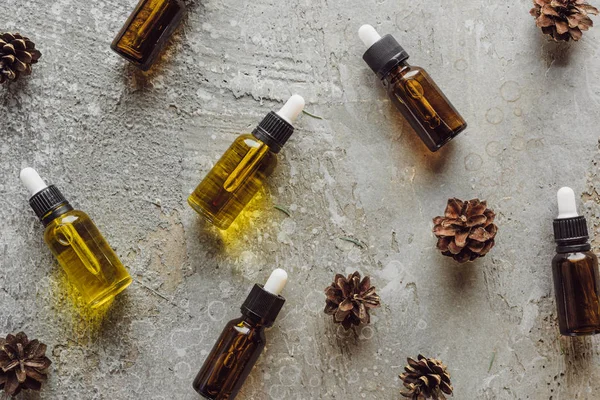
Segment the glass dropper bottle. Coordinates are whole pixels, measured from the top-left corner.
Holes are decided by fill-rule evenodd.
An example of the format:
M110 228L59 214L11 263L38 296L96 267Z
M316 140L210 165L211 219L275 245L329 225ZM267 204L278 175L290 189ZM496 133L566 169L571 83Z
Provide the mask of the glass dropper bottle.
M232 400L236 397L244 382L248 376L266 344L265 329L272 326L285 302L281 294L287 282L288 277L286 272L282 269L274 269L264 286L256 283L241 308L242 317L229 321L225 327L198 374L193 383L193 388L206 399L217 400Z
M131 284L132 279L114 251L87 214L73 208L56 186L46 184L36 171L32 168L26 168L21 171L20 176L21 181L31 194L29 204L45 227L44 240L66 273L69 280L79 292L87 305L93 308L101 306L111 300Z
M393 36L388 34L382 37L371 25L363 25L359 30L359 36L367 48L363 56L364 60L381 80L387 91L388 95L394 104L428 148L434 152L455 137L467 127L467 123L462 117L430 76L423 68L411 65L407 62L409 55Z

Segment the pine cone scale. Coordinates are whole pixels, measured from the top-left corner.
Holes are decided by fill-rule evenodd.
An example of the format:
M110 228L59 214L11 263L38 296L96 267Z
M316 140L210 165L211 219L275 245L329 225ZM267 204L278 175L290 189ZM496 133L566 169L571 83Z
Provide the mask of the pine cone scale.
M445 212L445 217L448 219L454 219L458 218L463 207L463 202L458 199L454 198L454 199L449 200L448 205Z
M455 234L454 239L454 243L461 249L465 247L467 243L466 243L469 236L470 231L466 230Z
M445 393L449 395L451 395L453 391L452 385L451 387L450 384L444 381L442 381L440 385L440 389ZM449 381L449 377L448 375L448 379Z
M346 298L343 302L339 304L339 309L342 311L348 311L352 310L354 306L352 300L351 300L348 298Z
M335 311L334 318L335 322L337 322L339 323L344 321L351 312L351 310L345 311L340 310L342 309L338 309Z
M17 379L16 375L9 375L4 388L5 392L11 394L9 393L13 393L15 394L19 392L19 383Z

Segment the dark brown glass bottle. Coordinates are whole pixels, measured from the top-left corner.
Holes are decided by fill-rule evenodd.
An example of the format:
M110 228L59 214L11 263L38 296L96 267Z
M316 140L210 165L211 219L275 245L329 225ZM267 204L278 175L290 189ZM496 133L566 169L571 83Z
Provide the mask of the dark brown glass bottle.
M233 399L238 393L265 346L264 326L257 320L250 317L242 317L228 322L224 329L215 346L206 360L204 365L194 381L193 386L198 393L209 399Z
M368 49L362 57L382 81L392 101L422 140L431 151L435 152L465 129L468 125L465 121L425 70L408 64L409 55L390 34L380 37L371 25L364 25L358 33Z
M120 55L143 70L148 70L183 17L185 6L181 0L141 0L113 42L111 48Z
M276 269L264 286L256 284L251 291L241 308L242 316L229 322L224 329L193 383L193 387L199 394L208 399L217 400L233 400L238 393L260 355L266 344L264 329L272 326L286 299L279 295L287 279L287 274L282 269Z
M586 219L582 216L576 216L576 211L569 214L562 212L554 222L554 228L557 254L552 261L553 276L560 334L568 336L575 336L588 335L600 333L600 272L596 255L590 251L590 247ZM564 187L559 193L559 209L561 202L561 194L573 205L572 209L576 210L574 206L575 201L572 190Z

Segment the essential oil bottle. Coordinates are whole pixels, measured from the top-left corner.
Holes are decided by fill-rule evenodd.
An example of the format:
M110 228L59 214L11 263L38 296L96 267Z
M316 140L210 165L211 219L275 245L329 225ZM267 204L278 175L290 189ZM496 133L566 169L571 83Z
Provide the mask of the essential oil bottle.
M388 34L382 38L371 25L363 25L359 30L359 36L368 49L363 55L363 59L382 81L392 101L422 140L431 151L435 152L465 129L468 125L426 71L419 67L409 65L407 61L409 55L399 44L394 37Z
M170 36L179 24L185 12L185 6L182 0L141 0L112 43L111 48L117 53L143 70L148 70L154 62Z
M261 187L263 183L273 172L277 164L277 155L294 131L293 123L303 109L305 103L303 98L298 95L293 95L278 112L270 112L251 134L243 134L237 138L216 164L188 198L189 205L197 212L217 227L224 230L228 228Z
M577 215L575 195L571 188L563 187L557 192L559 215L554 221L554 231L557 254L552 261L553 275L560 333L566 336L575 336L588 335L600 333L600 276L597 257L591 250L585 217Z
M87 305L93 308L99 307L112 299L131 284L132 280L129 274L116 255L87 214L74 209L58 189L53 185L48 186L33 168L24 168L20 174L20 179L32 195L28 202L45 227L44 240L66 273L69 280L77 289Z
M272 326L286 300L280 295L287 282L287 273L281 269L275 269L264 286L256 284L251 291L241 308L242 316L229 322L224 329L193 383L193 388L206 399L219 400L233 400L236 396L253 367L266 344L264 329Z

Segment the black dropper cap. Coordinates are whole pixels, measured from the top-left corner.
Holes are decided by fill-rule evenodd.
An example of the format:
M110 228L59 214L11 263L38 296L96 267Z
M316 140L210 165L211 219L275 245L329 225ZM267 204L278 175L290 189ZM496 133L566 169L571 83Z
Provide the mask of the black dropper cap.
M557 248L560 252L569 251L586 251L590 249L588 228L586 220L584 216L577 216L575 217L555 219L553 223L555 241L557 244Z
M72 210L72 207L57 187L53 185L51 185L43 189L34 195L29 199L29 203L39 219L46 225L54 219L68 211Z
M590 249L588 229L585 217L577 214L576 198L573 190L568 187L562 187L557 193L559 217L554 220L553 224L555 240L557 247L557 252L561 253L570 252L586 251Z
M408 54L392 35L387 34L372 45L363 55L363 59L376 74L379 78L383 78L398 65L409 58Z
M276 295L265 290L263 285L255 284L242 306L241 311L243 315L251 318L260 322L260 324L268 327L272 326L285 302L285 298L280 295Z
M275 112L271 111L252 132L255 137L268 145L274 153L278 153L294 132L294 128L291 124L281 117Z

